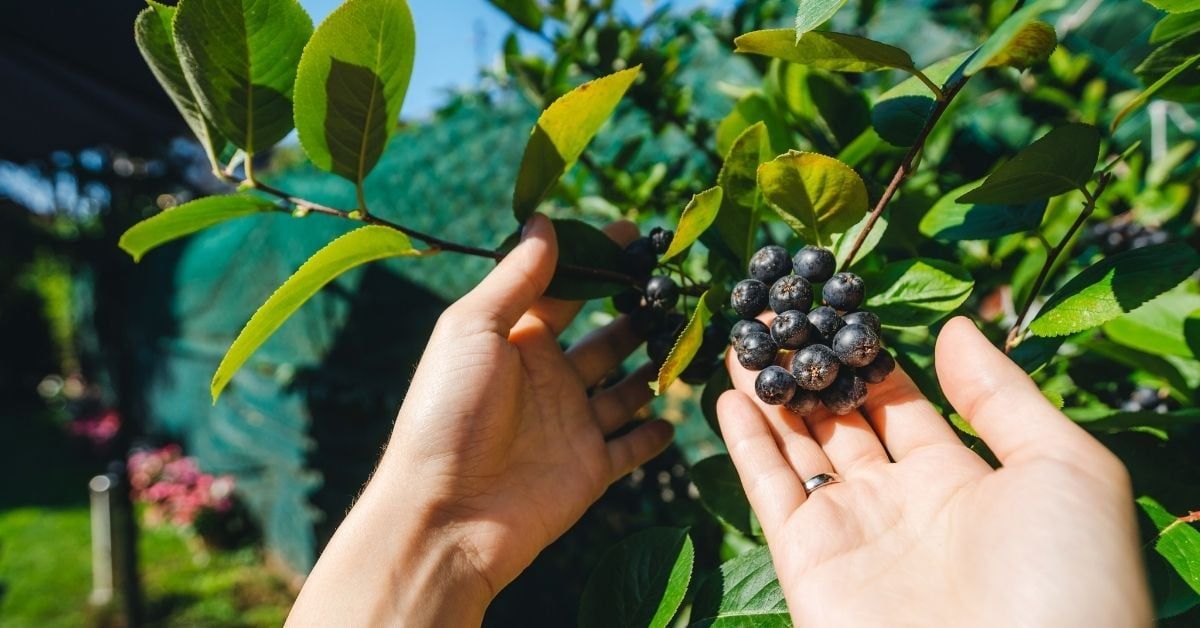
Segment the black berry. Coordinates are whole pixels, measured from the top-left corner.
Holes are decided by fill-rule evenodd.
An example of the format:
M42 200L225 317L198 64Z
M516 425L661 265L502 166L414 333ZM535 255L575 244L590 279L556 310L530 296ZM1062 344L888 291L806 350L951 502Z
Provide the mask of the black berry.
M811 414L816 410L819 403L819 398L816 392L799 388L798 387L791 400L786 403L784 407L788 410L800 416L806 416Z
M880 350L875 358L870 364L858 369L858 373L868 384L877 384L882 382L896 368L896 362L892 355L886 350Z
M823 338L827 342L846 324L837 311L828 306L819 306L808 313L808 320L813 327Z
M714 357L697 355L693 360L680 374L680 379L686 383L692 385L701 385L707 382L719 365L719 361Z
M851 312L842 316L843 321L847 324L861 324L871 328L877 334L881 334L882 330L882 326L879 317L870 311L862 310Z
M818 393L819 398L828 409L835 414L840 415L848 414L862 405L865 401L867 394L866 381L852 370L848 368L842 370L834 380L832 384Z
M701 357L718 358L727 345L726 338L727 336L725 328L715 321L705 327L702 337L701 345L697 353L697 360Z
M797 350L806 345L809 339L814 333L805 313L797 310L790 310L781 313L775 317L770 327L771 336L782 349Z
M763 402L772 405L781 405L790 401L796 391L796 381L786 369L778 366L769 366L758 374L755 383L756 394Z
M836 260L832 252L827 249L811 246L805 246L791 259L796 274L813 283L821 283L826 281L833 275L836 265Z
M863 301L865 295L863 279L852 273L844 272L833 275L823 286L822 295L826 304L840 311L851 311L857 309Z
M639 307L630 314L630 324L635 333L643 337L648 334L662 322L663 317L663 313L648 307Z
M631 313L640 306L642 302L642 298L641 294L633 290L629 290L613 296L612 301L614 308L619 312L627 314Z
M729 337L730 342L735 345L739 343L744 336L752 332L756 332L769 334L770 330L766 324L756 319L742 319L733 325Z
M736 284L731 295L731 304L736 313L743 319L753 318L760 314L767 308L769 297L767 286L763 282L753 279L747 279Z
M789 274L791 270L791 265L787 251L783 247L771 245L758 250L751 258L748 267L750 277L763 282L768 285L772 285L779 279Z
M665 362L673 347L676 339L674 334L663 331L659 331L651 335L647 341L647 354L653 363L660 366Z
M672 309L678 301L679 295L679 291L677 286L671 278L666 276L655 276L650 278L645 287L645 292L646 300L655 308L666 311Z
M813 299L813 292L810 283L802 277L794 275L788 275L777 280L770 289L769 304L776 313L780 313L790 310L796 310L807 313L811 307Z
M832 349L823 345L811 345L793 354L791 365L791 371L799 386L804 389L816 391L821 390L829 386L837 376L841 365Z
M761 332L752 332L747 334L742 338L741 342L735 349L739 363L746 369L756 371L761 370L774 363L778 349L777 345L769 335Z
M628 274L638 277L646 276L657 266L657 257L653 243L649 237L642 237L631 242L624 250L622 262L624 269Z
M656 253L661 254L665 253L669 248L674 236L674 232L660 227L655 227L650 231L649 235Z
M847 365L855 367L861 367L871 363L879 353L880 347L880 340L878 335L869 327L859 324L848 324L836 333L832 340L831 346L840 361Z

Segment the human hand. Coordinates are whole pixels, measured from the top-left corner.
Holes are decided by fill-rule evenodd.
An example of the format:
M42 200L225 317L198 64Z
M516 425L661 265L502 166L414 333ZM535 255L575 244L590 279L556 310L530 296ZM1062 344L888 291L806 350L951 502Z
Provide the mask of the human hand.
M583 304L541 297L555 270L557 247L551 222L537 214L526 225L521 243L470 293L448 308L439 320L415 374L382 461L366 490L323 554L289 620L295 623L442 625L477 624L488 601L525 568L542 549L567 530L613 482L663 450L672 438L672 427L664 421L650 421L617 438L607 438L652 398L647 384L655 371L647 366L589 397L588 392L641 343L625 316L586 337L565 352L556 339ZM607 233L622 244L637 237L636 227L627 222L610 225Z
M803 420L779 407L762 404L753 395L755 375L728 360L735 389L724 394L717 405L721 428L751 503L760 520L792 617L799 626L1143 626L1151 624L1149 595L1140 556L1129 476L1118 459L1048 402L1028 376L987 341L966 318L947 322L936 343L936 370L944 392L1004 465L996 471L966 446L900 369L871 390L862 411L838 417L823 410ZM833 470L843 479L805 495L803 480Z

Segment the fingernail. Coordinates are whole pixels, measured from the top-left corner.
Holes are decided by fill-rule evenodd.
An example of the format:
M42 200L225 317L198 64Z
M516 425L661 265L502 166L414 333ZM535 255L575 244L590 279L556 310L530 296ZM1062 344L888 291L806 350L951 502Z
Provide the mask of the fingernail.
M529 217L522 226L520 240L523 241L528 238L532 231L538 215L534 214Z

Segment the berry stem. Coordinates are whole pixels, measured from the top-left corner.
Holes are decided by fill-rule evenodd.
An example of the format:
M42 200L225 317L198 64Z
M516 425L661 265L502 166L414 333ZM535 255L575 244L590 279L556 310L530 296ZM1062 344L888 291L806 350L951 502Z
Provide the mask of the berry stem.
M241 178L231 173L222 173L221 178L233 184L250 183L256 190L280 199L293 206L307 211L349 220L356 220L373 225L386 227L400 232L411 238L422 242L430 247L429 253L444 251L492 259L498 261L505 256L504 252L452 242L402 225L374 215L361 210L361 217L355 218L350 211L325 205L295 196L265 183ZM571 264L559 264L557 268L572 275L637 287L641 284L633 277L622 273Z
M1048 249L1046 260L1026 297L1014 323L1007 335L1004 348L1005 352L1009 353L1018 343L1022 326L1036 298L1041 291L1058 259L1079 230L1094 211L1097 200L1112 178L1110 173L1106 172L1101 175L1093 192L1084 191L1085 201L1082 211L1057 245L1052 248ZM1043 235L1042 240L1046 242Z
M917 157L922 151L928 137L952 101L969 79L964 77L946 86L917 137L912 146L904 157L884 192L870 214L864 229L860 232L842 266L842 270L847 270L853 263L859 251L869 234L903 182L911 173Z

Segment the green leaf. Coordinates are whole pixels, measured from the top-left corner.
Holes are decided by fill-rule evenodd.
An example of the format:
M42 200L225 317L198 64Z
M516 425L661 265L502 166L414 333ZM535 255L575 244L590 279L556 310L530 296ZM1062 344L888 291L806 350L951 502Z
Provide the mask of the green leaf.
M622 260L623 250L604 232L585 222L572 219L552 219L559 248L558 264L575 266L619 273L623 273ZM567 300L585 300L611 296L629 288L626 284L567 273L560 270L556 273L544 294L549 297ZM508 252L518 244L520 233L513 233L498 248L503 252Z
M1196 0L1144 0L1149 4L1161 10L1171 13L1180 13L1197 10Z
M724 453L701 460L692 467L691 478L697 488L702 504L714 515L747 536L755 536L754 526L751 520L753 515L739 477L730 457Z
M320 249L280 286L252 316L228 350L212 379L211 390L214 404L222 391L236 372L267 338L285 322L295 311L324 286L348 270L365 263L391 257L420 255L419 251L413 248L407 236L387 227L372 225L359 228L341 236Z
M513 200L514 213L518 221L523 223L533 212L562 176L576 161L592 138L615 109L620 100L639 74L641 66L636 66L583 84L554 101L540 116L527 144L517 178Z
M1070 0L1034 0L1012 14L999 26L977 51L965 67L963 72L965 76L970 76L983 69L999 65L1006 65L1008 60L1021 58L1039 50L1036 45L1032 50L1028 48L1030 33L1029 26L1037 17L1046 12L1062 9L1068 4ZM1045 46L1045 33L1034 36L1034 43ZM1053 49L1053 42L1044 52L1046 57Z
M174 21L176 48L185 76L205 115L233 144L251 154L264 150L283 138L292 128L292 90L304 45L312 33L312 21L296 0L180 0Z
M176 51L172 25L176 8L148 0L149 6L139 13L135 21L135 40L144 59L160 84L171 99L204 150L211 164L216 168L218 163L218 157L225 145L225 140L220 133L205 117L186 79Z
M722 367L716 369L706 384L702 392L700 402L701 409L707 423L715 435L722 437L716 410L717 399L725 392L734 388L727 369Z
M740 267L744 268L752 252L754 238L759 222L759 213L763 200L757 184L757 172L760 165L769 158L771 153L765 125L759 121L746 129L732 143L717 178L719 186L723 189L720 209L714 224L721 241L730 252Z
M915 76L901 82L882 94L875 100L871 112L871 123L877 134L887 142L896 146L907 147L913 144L934 108L936 103L927 86ZM936 84L943 85L972 53L966 51L941 60L923 69L923 73Z
M649 385L656 394L662 394L679 377L692 361L700 349L703 341L704 329L715 311L720 307L720 303L706 291L699 299L691 317L659 371L657 380Z
M666 628L684 600L693 571L694 549L686 529L668 528L652 528L633 535L619 543L605 553L585 586L579 610L579 625L584 628Z
M138 262L149 251L170 241L187 236L222 222L274 209L275 204L265 198L244 194L204 197L163 211L132 226L121 237L117 244Z
M1173 355L1197 360L1196 347L1189 346L1188 330L1200 326L1200 295L1187 293L1166 293L1125 315L1117 317L1104 325L1104 332L1107 337L1117 343L1155 355Z
M1182 579L1196 592L1200 594L1200 531L1188 520L1195 521L1197 513L1192 513L1186 517L1177 517L1171 514L1156 501L1148 496L1142 496L1136 500L1158 530L1155 549L1175 570Z
M1196 53L1184 60L1161 76L1129 102L1114 117L1109 129L1115 130L1128 115L1142 106L1153 96L1186 71L1200 64L1200 53Z
M794 37L799 38L828 21L840 8L846 4L847 0L800 0L799 6L794 25Z
M919 226L920 232L930 238L946 241L979 240L991 240L1004 235L1032 230L1039 226L1045 213L1047 202L1043 200L1018 205L1000 204L960 204L956 199L976 184L972 183L960 187L943 196L923 217Z
M1093 173L1098 157L1100 137L1096 127L1076 123L1057 127L1024 149L989 175L982 185L956 199L961 203L984 204L1022 204L1049 198L1076 189L1082 189Z
M958 266L944 261L924 258L915 258L890 263L876 271L862 274L869 296L865 307L878 315L887 327L901 328L933 325L960 306L972 292L973 281L969 272Z
M721 565L720 570L705 580L698 590L692 611L692 626L708 628L788 628L792 625L785 598L774 569L768 548L764 546L753 549Z
M1132 412L1114 411L1107 408L1069 408L1064 411L1069 418L1089 430L1099 432L1126 430L1133 428L1148 427L1166 430L1189 427L1200 424L1200 409L1188 408L1162 413L1152 410Z
M1039 20L1031 20L1023 25L1001 50L989 59L984 67L1012 67L1020 70L1024 70L1047 60L1057 45L1057 36L1053 26Z
M513 21L531 31L540 32L543 24L543 12L538 6L536 0L488 0L491 4L509 16Z
M751 92L740 98L730 113L718 123L715 140L718 152L727 153L732 149L734 141L753 125L760 123L764 125L773 155L786 150L792 143L788 123L774 103L758 92Z
M415 34L411 14L405 0L347 0L322 22L304 48L295 82L295 121L302 147L316 166L360 184L377 162L388 140L395 131L412 70L415 45Z
M1150 36L1150 43L1154 44L1166 42L1174 39L1200 30L1200 10L1195 10L1187 13L1173 14L1167 15L1156 24Z
M723 189L718 185L693 196L681 215L670 246L662 256L661 261L667 261L681 254L686 250L710 227L717 217L722 203Z
M1122 252L1087 268L1070 280L1049 299L1030 325L1030 331L1039 336L1057 336L1069 334L1099 326L1139 307L1144 303L1171 289L1189 277L1200 265L1200 255L1183 243L1171 243Z
M869 219L869 214L865 214L861 220L835 239L832 249L839 268L851 266L859 262L874 250L888 229L890 209L886 208L880 215L871 231L867 236L852 262L847 261L850 251Z
M776 58L789 62L840 72L864 72L892 68L915 72L913 61L907 52L901 49L869 39L840 33L816 31L810 32L797 39L792 29L774 29L750 32L735 38L735 52L755 54Z
M767 202L795 232L808 241L817 245L824 245L832 242L834 236L847 230L860 220L867 211L867 192L862 179L849 167L834 158L814 153L791 151L759 166L758 183Z

